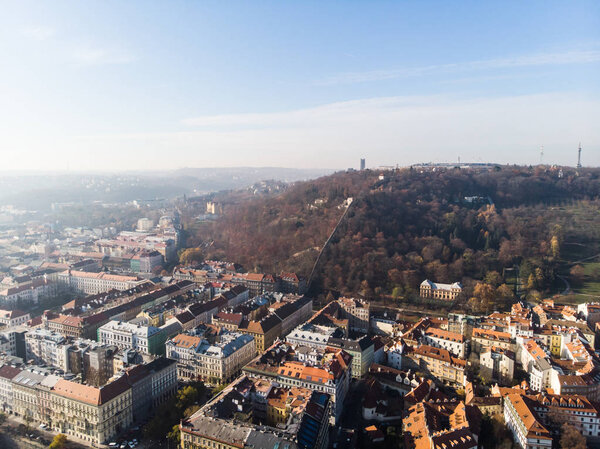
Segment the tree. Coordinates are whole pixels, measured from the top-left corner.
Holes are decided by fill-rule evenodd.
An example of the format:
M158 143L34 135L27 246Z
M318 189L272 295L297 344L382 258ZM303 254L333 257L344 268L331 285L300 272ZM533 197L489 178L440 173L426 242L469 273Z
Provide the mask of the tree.
M2 412L0 412L0 426L6 422L7 418L6 414Z
M30 428L31 423L33 420L29 413L26 413L24 417L25 425L27 430L31 429ZM29 412L29 410L26 411Z
M526 288L528 290L532 290L536 288L536 281L533 273L529 275Z
M587 445L585 437L574 427L570 425L565 423L562 427L562 432L560 440L560 445L561 449L586 449Z
M178 444L180 443L181 439L179 424L175 424L167 435L167 439L168 437L173 443Z
M560 256L560 243L558 238L556 235L551 238L551 245L552 257L557 258Z
M67 441L67 436L63 434L57 434L53 439L53 440L49 446L49 449L61 449L65 448Z
M484 279L484 280L487 284L491 284L492 286L497 287L502 283L502 277L497 271L493 270L487 273Z
M569 274L571 279L574 284L580 285L583 283L585 275L585 271L583 266L578 264L578 265L573 266L570 270Z
M188 248L181 251L179 256L179 260L181 264L186 265L193 265L191 264L202 262L203 258L203 254L201 248Z

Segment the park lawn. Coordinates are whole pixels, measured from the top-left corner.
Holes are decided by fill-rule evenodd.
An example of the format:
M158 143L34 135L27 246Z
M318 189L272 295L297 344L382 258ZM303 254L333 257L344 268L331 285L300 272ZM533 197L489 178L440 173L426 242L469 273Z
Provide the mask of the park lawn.
M584 268L584 280L583 285L574 287L572 288L575 294L579 294L589 301L594 298L589 295L600 297L600 262L586 262L582 264Z

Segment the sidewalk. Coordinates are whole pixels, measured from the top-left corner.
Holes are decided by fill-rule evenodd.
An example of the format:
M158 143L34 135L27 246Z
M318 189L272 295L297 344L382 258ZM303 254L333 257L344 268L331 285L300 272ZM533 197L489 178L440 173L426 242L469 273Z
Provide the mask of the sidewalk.
M31 422L29 429L28 434L33 434L36 436L41 436L43 440L46 440L48 444L40 446L42 447L46 447L58 433L53 431L45 430L39 428L39 423L35 422ZM91 444L71 435L67 435L68 442L67 443L67 448L80 449L92 447L97 448L108 448L108 446L95 444L89 445ZM25 421L21 418L13 415L7 415L7 420L5 425L13 428L16 430L20 424L26 425Z

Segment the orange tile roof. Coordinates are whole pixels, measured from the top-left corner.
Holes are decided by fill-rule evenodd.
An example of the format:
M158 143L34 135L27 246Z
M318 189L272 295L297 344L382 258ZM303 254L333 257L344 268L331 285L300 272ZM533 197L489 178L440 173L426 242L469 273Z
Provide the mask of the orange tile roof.
M202 339L200 337L192 336L184 334L179 334L172 339L177 347L188 349L197 346L201 343Z
M92 405L99 405L101 400L100 389L93 387L65 380L66 379L60 379L53 388L56 393L62 396L80 401Z

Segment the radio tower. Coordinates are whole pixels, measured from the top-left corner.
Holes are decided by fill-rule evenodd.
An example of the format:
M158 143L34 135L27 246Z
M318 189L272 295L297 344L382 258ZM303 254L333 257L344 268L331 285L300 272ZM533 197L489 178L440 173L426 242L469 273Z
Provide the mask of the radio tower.
M581 168L582 167L581 162L581 152L582 150L581 143L579 143L578 152L578 157L577 168Z

